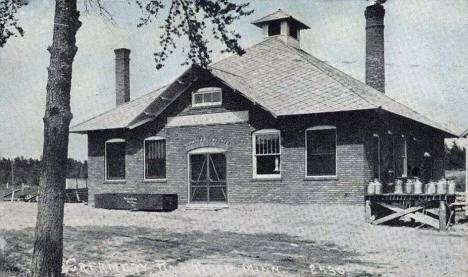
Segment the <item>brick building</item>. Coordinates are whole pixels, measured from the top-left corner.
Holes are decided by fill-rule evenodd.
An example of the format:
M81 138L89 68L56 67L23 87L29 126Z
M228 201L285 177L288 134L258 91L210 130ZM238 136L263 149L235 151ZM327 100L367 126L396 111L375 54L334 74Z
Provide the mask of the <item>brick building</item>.
M169 85L130 101L129 74L129 49L116 49L116 91L117 107L72 128L70 132L88 134L88 183L90 203L96 193L173 193L178 195L180 204L213 203L223 205L246 202L311 203L363 203L366 184L377 177L385 183L395 179L424 175L436 179L443 176L444 138L455 136L451 130L384 95L383 7L377 4L367 7L366 76L367 85L321 61L299 48L301 31L310 27L280 10L252 23L264 30L264 40L248 48L243 56L232 56L210 65L207 70L193 65Z

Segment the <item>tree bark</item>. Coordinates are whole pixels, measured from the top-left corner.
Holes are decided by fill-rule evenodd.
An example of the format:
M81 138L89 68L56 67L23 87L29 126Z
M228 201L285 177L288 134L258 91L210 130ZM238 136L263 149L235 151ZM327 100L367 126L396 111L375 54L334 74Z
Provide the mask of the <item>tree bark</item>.
M43 156L40 183L40 195L38 203L38 209L32 265L32 276L36 277L53 276L61 276L61 271L63 255L63 223L66 169L67 162L69 125L72 118L70 110L70 93L72 74L72 65L77 49L75 35L81 24L75 0L56 0L52 46L47 49L51 54L48 75L46 106L44 119L44 133Z

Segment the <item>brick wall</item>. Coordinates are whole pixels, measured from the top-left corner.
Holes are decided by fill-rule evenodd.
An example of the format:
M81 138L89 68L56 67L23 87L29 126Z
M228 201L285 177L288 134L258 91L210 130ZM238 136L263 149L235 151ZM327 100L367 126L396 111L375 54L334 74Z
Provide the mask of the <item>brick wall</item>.
M407 122L393 116L383 116L371 111L366 111L297 116L274 118L268 113L255 106L248 105L247 101L237 94L226 90L223 94L223 106L201 109L190 109L190 94L183 96L157 120L127 132L94 132L89 134L89 201L94 202L93 194L111 192L166 193L177 193L181 204L187 203L188 193L188 171L187 152L200 147L217 147L225 149L227 158L228 202L233 203L262 202L295 203L349 203L362 204L365 186L373 177L372 164L368 151L370 138L375 130L383 131L390 127L407 131L410 127L418 130L422 142L433 147L434 142L423 139L433 130L419 126L406 126ZM332 179L305 179L305 129L317 125L332 125L337 127L337 177ZM281 130L282 150L281 164L282 180L253 180L252 175L252 133L258 129L275 128ZM167 155L167 180L157 182L143 180L143 138L156 135L166 137ZM233 110L249 110L250 121L245 123L204 126L175 127L169 128L165 127L166 118L169 116L228 111ZM104 182L104 144L106 139L121 137L127 140L126 169L126 182ZM438 134L435 139L440 141L443 149L443 137Z

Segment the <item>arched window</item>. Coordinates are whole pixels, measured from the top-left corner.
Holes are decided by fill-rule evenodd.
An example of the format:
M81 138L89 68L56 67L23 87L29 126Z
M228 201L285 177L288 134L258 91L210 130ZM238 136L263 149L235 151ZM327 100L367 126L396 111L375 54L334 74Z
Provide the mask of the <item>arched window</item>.
M166 140L162 137L155 136L144 139L144 178L148 180L166 179Z
M316 126L306 129L305 134L305 149L306 177L327 176L336 176L336 146L337 136L336 127L325 125L320 126Z
M116 138L105 141L105 176L106 180L125 180L125 163L126 141L123 139L119 138Z
M201 107L206 106L221 105L222 103L222 89L218 87L207 87L205 88L201 88L196 91L195 90L192 94L192 107Z
M253 133L253 178L281 178L281 144L280 131L272 129L265 129Z

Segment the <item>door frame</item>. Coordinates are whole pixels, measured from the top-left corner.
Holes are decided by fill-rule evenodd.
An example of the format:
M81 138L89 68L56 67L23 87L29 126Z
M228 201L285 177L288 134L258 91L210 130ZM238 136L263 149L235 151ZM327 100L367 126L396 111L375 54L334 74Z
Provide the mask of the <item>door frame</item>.
M215 147L201 147L188 151L187 154L187 204L191 204L191 195L190 186L191 176L190 178L191 172L190 157L191 155L212 154L224 154L226 161L226 199L225 203L228 204L229 200L228 185L229 174L228 173L228 159L227 150L223 148ZM210 202L195 202L193 203L200 204L213 204Z

